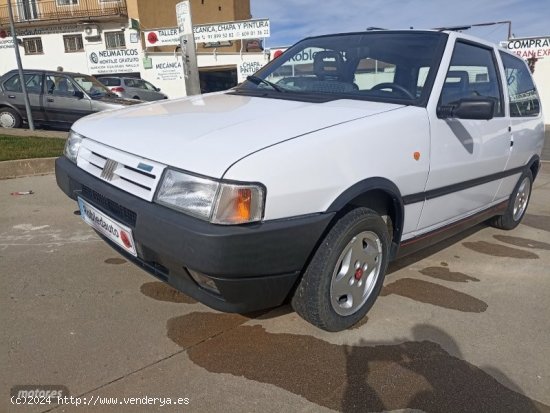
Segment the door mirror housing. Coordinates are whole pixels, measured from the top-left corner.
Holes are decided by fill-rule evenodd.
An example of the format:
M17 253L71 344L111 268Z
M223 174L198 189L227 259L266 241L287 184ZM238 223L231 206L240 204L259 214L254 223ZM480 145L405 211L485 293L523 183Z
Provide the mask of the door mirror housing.
M437 110L437 116L442 119L451 118L465 119L482 120L488 120L492 119L494 114L495 100L492 98L463 98L452 104L439 106Z
M84 96L84 92L77 90L75 92L74 90L73 96L80 100L81 99L83 99L85 95Z
M157 87L155 87L156 92L160 92L161 90L161 88Z

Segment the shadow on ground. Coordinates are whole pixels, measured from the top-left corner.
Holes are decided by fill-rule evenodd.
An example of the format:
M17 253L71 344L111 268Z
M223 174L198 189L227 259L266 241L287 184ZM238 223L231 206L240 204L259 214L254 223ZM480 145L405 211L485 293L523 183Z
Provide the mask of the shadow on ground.
M550 407L527 397L501 372L491 366L477 367L464 360L454 339L442 330L430 325L416 325L413 329L413 339L384 343L373 343L363 340L356 345L336 345L311 336L268 332L261 325L244 325L250 318L239 315L196 312L169 320L167 324L167 336L187 351L189 357L193 362L211 372L229 374L255 381L271 384L303 397L318 405L347 413L356 412L375 412L407 408L433 412L550 412Z

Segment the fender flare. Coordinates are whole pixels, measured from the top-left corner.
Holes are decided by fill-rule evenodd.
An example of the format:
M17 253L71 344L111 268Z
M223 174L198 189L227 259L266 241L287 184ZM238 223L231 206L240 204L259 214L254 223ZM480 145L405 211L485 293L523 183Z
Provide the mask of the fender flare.
M388 195L391 199L396 216L393 223L394 232L390 254L393 258L397 252L401 239L403 228L405 214L404 209L404 205L401 193L397 185L388 179L380 177L371 177L358 182L341 193L332 203L328 208L326 212L333 213L339 212L347 206L351 202L358 197L370 191L381 191Z

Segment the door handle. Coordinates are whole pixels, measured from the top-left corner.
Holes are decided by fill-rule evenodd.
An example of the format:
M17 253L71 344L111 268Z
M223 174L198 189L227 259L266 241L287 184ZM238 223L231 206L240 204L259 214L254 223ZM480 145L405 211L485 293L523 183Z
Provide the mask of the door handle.
M8 95L8 98L13 99L17 98L16 97L15 95Z
M54 99L52 98L47 98L47 102L54 102Z

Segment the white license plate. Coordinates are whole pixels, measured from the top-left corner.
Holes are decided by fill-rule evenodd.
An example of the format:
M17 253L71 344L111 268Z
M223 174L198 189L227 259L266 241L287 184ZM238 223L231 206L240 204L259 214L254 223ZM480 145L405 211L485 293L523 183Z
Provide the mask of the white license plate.
M78 198L78 203L82 219L88 224L129 253L135 256L137 256L134 240L133 239L132 230L128 227L112 219L79 197Z

